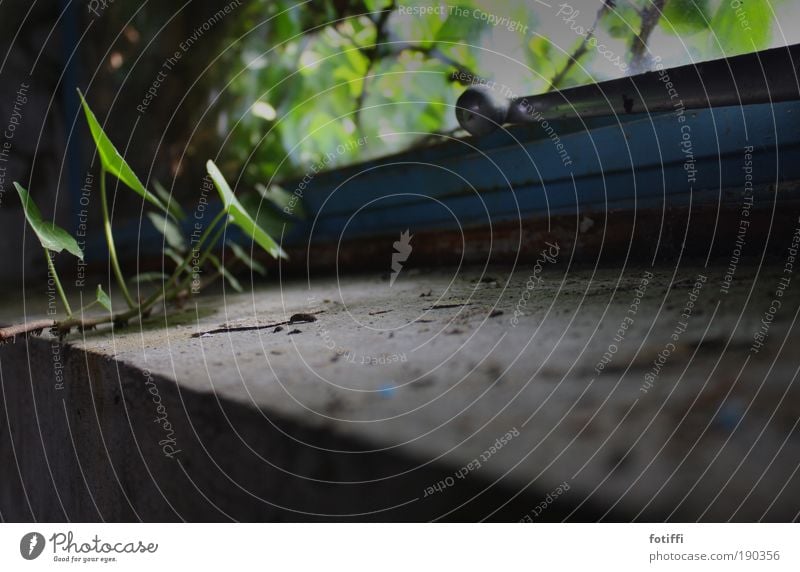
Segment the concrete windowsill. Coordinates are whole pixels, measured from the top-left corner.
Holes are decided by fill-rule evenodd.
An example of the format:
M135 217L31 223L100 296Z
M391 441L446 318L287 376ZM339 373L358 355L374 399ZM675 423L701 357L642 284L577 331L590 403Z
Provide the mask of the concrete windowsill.
M535 274L534 269L408 271L392 286L380 275L259 287L252 293L201 298L170 319L170 327L139 327L72 334L63 346L44 335L0 348L4 405L0 443L6 462L0 509L8 520L175 520L434 519L522 518L564 481L571 486L539 519L620 517L704 519L791 519L798 512L800 482L794 477L800 446L791 428L800 404L793 381L800 357L787 349L797 342L790 311L778 314L762 352L747 356L753 333L780 276L780 268L762 270L752 294L754 271L741 269L729 293L720 299L719 284L725 268L693 268L656 270L622 339L614 339L647 269L570 271L555 265ZM696 277L708 276L695 311L651 388L645 378L676 327ZM225 324L244 327L282 322L299 313L314 314L314 322L192 336ZM783 307L797 308L800 292L788 290ZM613 342L616 350L597 374L598 365ZM512 322L515 307L525 313ZM531 274L536 286L525 288Z

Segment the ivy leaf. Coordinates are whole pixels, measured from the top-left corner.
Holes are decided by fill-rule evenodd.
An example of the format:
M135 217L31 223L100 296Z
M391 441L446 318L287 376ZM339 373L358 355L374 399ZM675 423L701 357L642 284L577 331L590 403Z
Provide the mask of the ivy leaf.
M177 225L172 222L169 218L162 215L160 213L148 212L147 215L153 225L164 237L166 242L170 247L179 252L184 252L186 248L184 237Z
M301 219L305 219L307 215L303 206L303 202L277 184L273 184L268 188L261 184L256 184L256 189L263 199L267 200L283 213L288 206L293 215Z
M165 255L171 259L177 266L181 265L183 261L183 256L176 251L170 247L166 247L163 251ZM191 268L187 266L184 270L187 274L191 274Z
M111 301L108 295L103 291L102 286L98 283L96 291L96 299L99 304L104 307L107 311L112 312L112 308Z
M212 160L208 160L207 165L207 171L213 180L222 200L224 210L229 214L229 220L235 224L244 232L254 240L273 257L287 258L285 251L257 224L240 203L233 193L224 177Z
M135 275L131 281L131 282L135 283L152 282L162 282L170 277L164 273L158 272L143 272Z
M235 277L220 261L215 255L209 255L208 259L217 270L221 273L224 278L233 289L238 292L243 292L244 290L239 281Z
M738 4L735 9L732 2L722 2L717 10L711 23L711 30L726 56L757 51L765 48L769 45L771 37L772 11L769 0L747 0Z
M236 258L240 260L252 270L260 275L265 276L267 272L265 267L261 263L254 259L239 245L232 241L227 241L227 244Z
M52 222L44 221L38 208L29 194L27 190L16 182L13 183L20 197L27 222L31 227L37 236L42 247L46 249L57 253L66 250L81 260L83 260L83 254L76 240L66 231Z
M186 218L186 214L178 203L158 180L153 180L153 187L156 194L167 207L170 213L175 219L179 221Z
M256 222L258 226L271 236L281 236L289 233L295 224L285 212L278 210L274 203L265 203L256 193L249 193L242 196L241 203L245 209ZM294 210L299 212L303 211L299 200L294 206Z
M79 89L78 91L86 118L95 144L104 169L116 177L122 182L153 205L169 215L169 211L159 199L147 190L107 136Z
M708 0L668 0L663 12L660 21L661 28L668 32L680 36L685 37L702 31L708 29L711 20Z

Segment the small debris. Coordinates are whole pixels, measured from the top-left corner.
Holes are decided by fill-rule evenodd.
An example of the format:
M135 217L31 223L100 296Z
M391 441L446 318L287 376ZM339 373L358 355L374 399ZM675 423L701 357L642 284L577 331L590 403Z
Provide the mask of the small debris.
M316 317L312 314L306 313L299 313L291 316L289 320L277 323L248 326L229 327L226 325L203 333L199 333L192 334L192 337L203 337L208 334L226 333L259 330L279 327L285 325L293 325L299 323L306 323L316 321ZM321 310L314 313L319 314L325 311Z
M273 333L277 333L283 330L284 328L281 326L276 326L273 331Z
M338 397L334 396L326 404L326 412L331 415L336 415L340 413L344 410L345 406L344 402Z
M369 312L368 314L372 316L377 315L388 313L392 311L391 309L387 309L385 310L378 310Z
M288 335L292 335L302 333L302 331L298 329L293 329L286 334Z
M680 280L672 283L671 288L672 289L679 289L684 288L693 284L693 280L689 279L683 279L685 280Z
M282 355L282 352L278 350L272 350L269 352L273 355Z
M420 293L419 297L421 298L426 297L430 297L432 294L432 290L430 289L426 292Z
M428 308L424 308L424 310L435 310L446 309L457 308L464 307L470 304L458 303L454 303L452 304L435 304Z
M505 313L501 310L493 310L489 315L490 318L496 317L504 314Z
M497 281L495 277L489 276L483 276L478 279L471 280L472 283L476 283L478 288L485 287L497 287Z

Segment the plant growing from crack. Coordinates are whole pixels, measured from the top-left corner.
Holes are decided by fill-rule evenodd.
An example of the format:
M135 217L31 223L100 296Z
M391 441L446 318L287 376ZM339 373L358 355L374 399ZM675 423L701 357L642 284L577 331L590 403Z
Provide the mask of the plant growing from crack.
M100 161L100 197L104 233L109 255L109 262L117 285L127 307L121 310L114 308L108 295L98 283L94 301L73 311L53 261L55 255L65 251L81 260L83 253L74 237L51 221L45 221L27 189L15 182L27 221L38 239L46 258L49 277L57 291L65 316L58 320L40 320L0 329L0 341L49 328L60 335L68 334L73 328L88 329L107 323L122 325L133 319L143 319L159 303L165 304L188 295L196 277L195 270L208 263L216 269L215 273L202 283L201 287L220 277L224 277L235 290L242 291L241 285L213 252L228 224L233 224L274 258L287 258L284 251L244 208L213 161L207 161L207 171L221 198L222 209L204 230L191 249L187 248L177 222L186 217L181 209L159 185L155 186L157 195L148 191L105 133L84 97L79 93L83 109ZM161 278L161 286L145 298L135 299L131 294L117 254L106 189L106 180L109 174L159 210L146 214L165 239L164 254L175 262L176 267L171 275L139 274L135 278L139 282ZM228 245L235 257L257 272L264 273L264 268L238 244L228 241ZM85 312L98 303L106 312L87 317Z

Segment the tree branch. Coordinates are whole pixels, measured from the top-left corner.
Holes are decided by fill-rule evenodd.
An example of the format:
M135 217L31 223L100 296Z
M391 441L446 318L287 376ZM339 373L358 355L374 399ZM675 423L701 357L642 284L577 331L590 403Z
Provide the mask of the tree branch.
M649 66L649 62L647 45L650 36L660 20L666 0L649 0L650 4L642 10L641 15L642 21L640 31L632 40L631 49L631 69L633 73L641 73L647 70Z
M427 56L438 60L456 69L458 74L467 76L471 78L476 82L480 79L473 71L442 52L434 46L430 47L425 47L408 44L401 47L394 55L406 50L421 53Z
M381 46L385 41L387 35L386 24L388 19L395 7L395 1L388 5L373 22L376 28L376 34L374 43L372 47L367 49L361 49L361 53L367 57L368 63L362 79L362 88L356 99L356 103L354 115L354 123L360 128L360 114L364 103L368 94L368 79L373 68L379 58L378 54Z
M574 65L589 51L589 46L590 40L594 37L595 31L600 21L607 11L614 7L614 0L603 0L603 4L597 13L594 22L582 41L559 72L551 79L548 91L552 91L558 88Z

